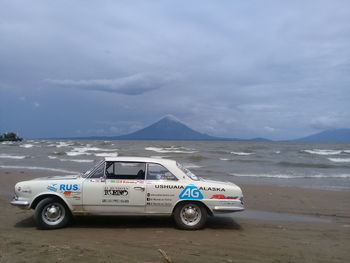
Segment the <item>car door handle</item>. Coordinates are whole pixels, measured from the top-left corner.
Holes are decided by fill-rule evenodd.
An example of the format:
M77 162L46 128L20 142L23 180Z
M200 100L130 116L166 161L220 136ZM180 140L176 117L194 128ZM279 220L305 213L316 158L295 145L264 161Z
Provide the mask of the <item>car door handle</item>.
M136 190L144 191L145 189L145 187L143 187L137 186L139 187L134 187L135 191Z

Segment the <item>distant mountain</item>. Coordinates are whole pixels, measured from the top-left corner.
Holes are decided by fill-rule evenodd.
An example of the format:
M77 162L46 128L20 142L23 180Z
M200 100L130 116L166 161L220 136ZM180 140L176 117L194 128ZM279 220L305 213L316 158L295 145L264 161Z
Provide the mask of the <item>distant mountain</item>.
M64 139L87 140L196 140L219 141L243 141L266 142L270 141L270 140L263 138L244 139L236 138L226 138L211 136L207 134L198 132L190 128L175 117L171 115L167 115L160 120L153 124L144 128L129 134L118 136L98 136L80 137L58 138L49 138L52 139ZM286 140L284 141L305 142L350 142L350 129L331 129L308 136L292 140Z
M203 133L198 132L190 128L175 117L171 115L164 116L165 117L153 124L135 132L129 134L118 136L102 136L104 137L96 136L87 137L71 138L64 138L67 139L94 140L202 140L225 141L270 141L263 138L256 138L248 140L241 139L235 138L223 138L211 136Z
M312 135L294 140L294 141L307 142L350 142L350 129L332 129L330 130L326 130Z
M147 127L137 131L130 134L114 137L112 139L121 140L218 140L219 138L211 136L195 131L184 124L173 116L166 116L157 122Z

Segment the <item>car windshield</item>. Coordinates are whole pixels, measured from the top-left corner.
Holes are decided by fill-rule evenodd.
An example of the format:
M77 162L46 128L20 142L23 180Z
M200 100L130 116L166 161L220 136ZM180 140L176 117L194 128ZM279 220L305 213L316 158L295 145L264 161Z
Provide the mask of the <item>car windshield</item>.
M176 162L178 168L182 170L189 178L195 181L199 181L201 179L194 174L188 169L184 167L184 166L177 162L177 164Z
M101 165L104 161L103 158L102 160L98 160L93 167L85 172L81 175L83 178L87 178L90 173L92 172Z

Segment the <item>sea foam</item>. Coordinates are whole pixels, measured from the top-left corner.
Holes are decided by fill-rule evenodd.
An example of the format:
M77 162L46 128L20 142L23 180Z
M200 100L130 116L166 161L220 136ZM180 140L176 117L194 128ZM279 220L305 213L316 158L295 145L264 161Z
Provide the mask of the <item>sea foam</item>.
M27 157L25 156L18 156L14 155L0 154L0 158L7 159L23 159Z
M54 146L58 148L59 148L72 146L73 144L74 143L64 142L59 142L55 145Z
M187 164L185 163L184 162L183 166L188 169L198 169L203 167L204 166L199 166L194 164L188 163Z
M327 159L333 162L342 163L350 163L350 158L329 158Z
M255 153L243 152L229 152L232 154L242 156L248 156L253 154Z
M117 157L118 155L118 153L95 153L94 155L98 157Z
M20 146L20 147L25 148L31 148L35 146L32 144L23 144L21 145Z
M160 153L193 153L198 152L193 149L191 149L183 147L176 147L172 146L170 147L146 147L145 150L152 151Z
M71 162L85 163L89 163L94 161L95 160L83 159L71 159L59 158L55 156L48 156L49 159L58 159L59 161L66 162L70 161Z
M69 156L89 155L90 155L94 154L89 152L96 152L100 151L105 152L116 152L117 149L105 149L94 147L76 147L72 149L73 150L66 153ZM100 154L95 154L96 156L109 157L113 157L117 156L117 153L110 154L108 153L98 153Z
M318 149L314 149L312 150L302 150L302 151L310 154L323 155L338 155L342 153L344 151L342 150L334 150ZM345 150L344 152L346 152Z

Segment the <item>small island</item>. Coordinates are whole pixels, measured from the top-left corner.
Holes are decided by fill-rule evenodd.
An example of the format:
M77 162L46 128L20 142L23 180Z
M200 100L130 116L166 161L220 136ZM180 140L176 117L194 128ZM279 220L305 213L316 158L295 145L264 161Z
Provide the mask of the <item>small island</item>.
M20 138L16 133L12 132L8 132L1 135L0 136L0 142L7 141L22 141L23 139L24 138Z

